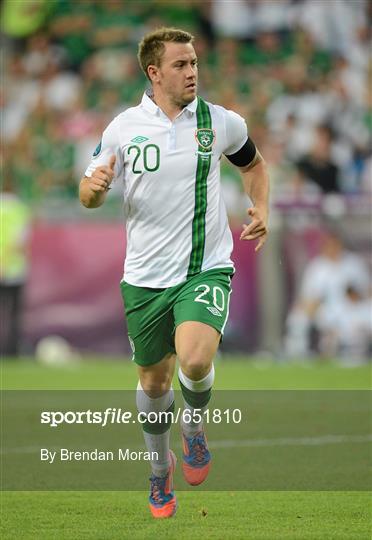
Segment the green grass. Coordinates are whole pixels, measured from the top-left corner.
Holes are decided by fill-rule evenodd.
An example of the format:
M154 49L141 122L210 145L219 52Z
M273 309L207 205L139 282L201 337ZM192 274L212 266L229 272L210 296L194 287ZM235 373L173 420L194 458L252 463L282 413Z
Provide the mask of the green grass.
M152 519L147 508L145 492L88 492L49 493L43 492L9 492L4 497L4 539L70 539L102 539L113 540L127 538L143 539L166 538L172 539L179 538L187 540L194 538L228 539L232 538L249 539L369 539L370 515L368 511L368 493L300 492L201 492L196 495L186 492L178 492L179 508L174 519L157 521Z
M216 361L216 371L214 389L368 389L371 385L371 370L369 366L363 366L352 368L342 368L331 362L324 363L278 364L266 361L250 361L246 358L238 358L224 357ZM3 361L1 370L2 380L1 388L12 389L135 389L138 381L136 367L129 361L104 361L94 360L82 362L75 365L63 367L45 367L30 360L10 361ZM176 376L174 382L178 388Z
M295 539L371 539L371 522L370 493L363 492L200 492L195 493L178 491L179 509L173 520L157 521L152 519L147 508L147 492L3 492L1 502L3 539L119 539L188 538ZM322 364L279 365L226 358L217 363L216 389L365 389L370 387L370 367L343 369L332 363ZM3 362L1 372L3 389L134 389L137 381L136 370L130 362L110 362L88 361L72 367L47 368L26 360Z

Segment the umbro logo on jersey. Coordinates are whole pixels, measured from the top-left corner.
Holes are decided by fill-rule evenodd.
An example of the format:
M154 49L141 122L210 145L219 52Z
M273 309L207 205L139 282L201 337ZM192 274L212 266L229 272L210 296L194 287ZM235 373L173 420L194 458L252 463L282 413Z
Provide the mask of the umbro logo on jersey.
M222 315L220 311L216 308L211 306L207 306L207 308L213 315L221 317Z
M131 142L136 143L141 143L146 141L149 140L147 137L143 136L137 136L131 140Z

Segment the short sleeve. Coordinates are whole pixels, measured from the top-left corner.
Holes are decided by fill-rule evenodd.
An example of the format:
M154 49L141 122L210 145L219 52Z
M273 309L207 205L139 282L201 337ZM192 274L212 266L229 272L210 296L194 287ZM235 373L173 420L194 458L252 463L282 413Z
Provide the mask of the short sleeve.
M120 147L117 125L115 120L113 120L104 131L101 139L93 153L91 161L85 172L85 177L91 177L94 170L100 166L109 164L110 157L115 153L116 159L114 170L115 172L114 180L120 176L123 170L123 159Z
M225 110L226 142L226 147L223 153L226 155L230 155L235 153L239 151L244 145L248 138L248 129L245 121L243 117L236 113L230 110Z

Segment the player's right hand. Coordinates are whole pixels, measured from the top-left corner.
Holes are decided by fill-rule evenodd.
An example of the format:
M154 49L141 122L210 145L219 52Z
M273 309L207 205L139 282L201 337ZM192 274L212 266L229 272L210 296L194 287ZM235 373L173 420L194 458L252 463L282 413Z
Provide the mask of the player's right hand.
M104 192L108 190L114 176L114 168L116 160L116 156L112 155L110 158L109 165L102 165L98 167L93 171L92 176L88 178L89 186L92 191L99 192Z

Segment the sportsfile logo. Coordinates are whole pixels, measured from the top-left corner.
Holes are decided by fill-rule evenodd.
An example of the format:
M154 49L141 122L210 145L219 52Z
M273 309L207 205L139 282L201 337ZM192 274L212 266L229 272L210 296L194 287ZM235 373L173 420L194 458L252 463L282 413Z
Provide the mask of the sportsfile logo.
M213 315L221 317L222 315L220 311L215 307L211 306L207 306L207 308Z
M134 423L145 424L178 424L180 420L185 423L200 423L203 419L208 423L220 423L223 421L235 423L240 423L242 418L242 412L238 409L231 410L227 409L222 410L217 408L204 410L200 409L182 409L178 407L173 411L151 411L147 413L141 412L134 412L117 408L108 407L104 410L66 411L42 411L40 417L40 423L48 426L52 428L57 428L62 425L79 424L91 424L103 427L115 424L130 424Z

